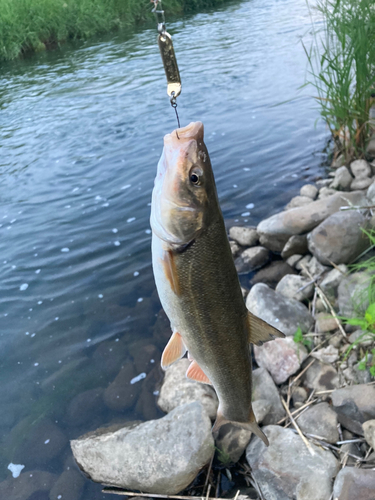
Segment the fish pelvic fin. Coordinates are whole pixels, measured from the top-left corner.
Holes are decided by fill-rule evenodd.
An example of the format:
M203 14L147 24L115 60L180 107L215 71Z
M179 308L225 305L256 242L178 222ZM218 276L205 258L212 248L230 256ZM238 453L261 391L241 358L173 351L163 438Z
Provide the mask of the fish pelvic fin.
M247 323L249 334L249 342L256 345L260 346L264 343L268 341L273 340L277 337L280 338L285 338L285 335L280 331L269 324L260 318L254 315L248 310L247 317Z
M207 384L211 384L211 382L209 379L195 360L193 360L188 369L186 373L187 378L203 383Z
M229 420L225 418L221 411L219 407L214 425L212 429L212 432L215 438L218 436L220 428L224 425L229 423L235 426L249 431L254 434L262 440L267 447L269 446L269 442L266 436L262 431L259 426L257 422L254 414L252 408L250 410L249 418L248 422L241 422Z
M185 345L180 334L175 330L172 335L163 352L161 359L161 366L164 371L168 366L169 366L184 356L187 350Z

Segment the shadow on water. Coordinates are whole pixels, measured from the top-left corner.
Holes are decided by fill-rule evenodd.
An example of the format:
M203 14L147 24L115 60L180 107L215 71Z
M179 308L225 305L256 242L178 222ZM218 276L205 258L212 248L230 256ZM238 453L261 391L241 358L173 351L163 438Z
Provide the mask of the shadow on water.
M175 117L167 99L164 73L159 56L153 22L130 34L117 33L86 42L69 43L52 52L42 53L2 66L0 108L0 274L2 285L0 295L0 437L0 480L10 477L9 462L25 465L22 475L37 470L58 474L73 465L68 440L97 427L116 422L160 417L155 401L162 376L159 366L160 354L170 334L168 322L161 310L151 271L149 212L152 186L164 134L175 128ZM183 82L179 108L182 125L200 119L205 125L205 139L213 164L223 213L228 222L255 225L263 218L281 209L305 182L320 174L326 134L322 126L313 127L318 115L307 92L296 95L306 76L306 60L299 38L308 31L309 17L305 3L294 0L235 2L218 9L166 21L173 36ZM86 481L83 500L103 498L99 486ZM273 106L285 100L284 106Z

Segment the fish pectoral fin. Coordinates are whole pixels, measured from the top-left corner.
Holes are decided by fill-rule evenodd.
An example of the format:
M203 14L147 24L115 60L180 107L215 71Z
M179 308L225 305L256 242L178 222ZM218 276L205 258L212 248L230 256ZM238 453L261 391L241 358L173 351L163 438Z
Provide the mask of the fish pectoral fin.
M173 363L177 361L182 357L183 357L187 350L181 336L178 332L174 331L170 339L163 352L161 359L161 366L164 370Z
M247 321L249 333L249 342L259 346L268 341L272 340L276 337L281 338L285 338L285 335L280 331L258 317L253 315L249 310L247 316Z
M172 290L176 295L180 295L180 284L177 272L174 258L174 254L172 250L169 250L164 252L162 263L164 274L168 281Z
M207 384L211 384L210 380L208 378L203 371L196 361L192 361L186 373L187 378L203 383Z
M250 409L249 420L248 422L241 422L229 420L225 418L221 412L219 407L214 425L212 429L212 432L215 438L216 439L222 426L229 423L235 426L240 428L245 429L253 433L263 441L266 446L269 446L269 442L266 436L262 431L256 421L252 408Z

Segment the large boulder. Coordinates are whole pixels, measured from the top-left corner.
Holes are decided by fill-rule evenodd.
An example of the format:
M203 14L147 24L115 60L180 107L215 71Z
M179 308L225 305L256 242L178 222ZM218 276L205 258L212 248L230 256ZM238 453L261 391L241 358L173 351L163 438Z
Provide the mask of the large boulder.
M182 405L196 401L200 401L211 419L215 419L218 406L218 400L215 392L212 386L194 381L186 377L186 372L190 364L189 360L185 358L175 363L165 371L165 376L157 403L161 410L167 413Z
M201 403L195 402L177 408L161 419L149 421L132 427L123 427L115 431L103 429L85 435L70 442L75 459L82 470L94 481L117 487L159 494L176 494L185 488L193 481L200 469L209 462L214 451L214 442L211 431L211 422Z
M348 210L333 214L325 220L308 235L308 244L309 250L322 264L329 265L333 262L335 264L348 264L363 252L369 245L369 241L361 229L365 224L366 219L362 213L352 210Z
M338 193L326 198L317 200L305 206L292 209L278 213L264 220L258 225L257 230L260 237L260 243L273 251L281 252L288 239L293 235L298 235L306 233L313 229L329 216L338 211L343 206L347 206L349 202L354 205L363 206L369 204L363 192L359 191L354 191L349 193Z
M249 311L262 319L281 331L286 335L294 335L299 327L303 332L306 333L314 323L314 321L306 306L296 300L287 298L279 294L264 284L258 283L252 287L246 301L246 305Z
M339 469L339 463L331 452L311 444L312 456L300 436L289 429L277 426L267 426L262 429L269 440L270 445L268 449L259 438L253 438L246 450L246 458L252 469L253 474L266 500L328 500L332 492L332 481Z

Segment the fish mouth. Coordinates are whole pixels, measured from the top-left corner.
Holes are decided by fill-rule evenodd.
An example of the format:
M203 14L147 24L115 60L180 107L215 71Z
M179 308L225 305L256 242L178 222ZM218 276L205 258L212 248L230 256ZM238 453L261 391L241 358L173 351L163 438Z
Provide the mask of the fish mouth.
M181 141L185 142L193 139L197 141L198 144L203 142L204 134L204 127L202 122L198 121L196 122L192 122L188 125L184 127L176 129L169 134L164 136L164 146L176 145L181 144Z

